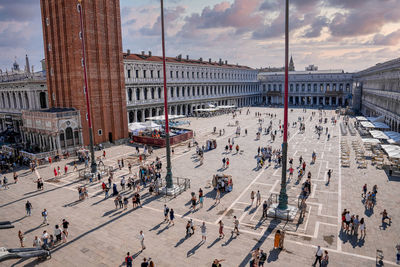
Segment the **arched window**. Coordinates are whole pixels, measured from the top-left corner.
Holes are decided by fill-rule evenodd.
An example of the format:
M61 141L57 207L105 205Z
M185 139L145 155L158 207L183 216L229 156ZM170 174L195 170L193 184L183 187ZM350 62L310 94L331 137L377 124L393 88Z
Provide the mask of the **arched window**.
M153 88L151 88L151 98L154 99L155 97L155 91L154 93L155 89Z
M72 139L73 139L73 132L71 127L67 127L65 131L66 137L67 140Z
M144 100L147 100L147 96L148 90L147 88L144 88Z
M132 90L130 87L128 90L128 100L131 101L132 101Z
M40 100L40 108L47 108L46 93L44 92L40 92L39 96Z
M26 105L26 109L29 109L30 108L29 104L29 100L28 95L25 91L25 99Z
M158 97L160 100L161 96L161 89L159 86L158 91Z
M136 99L139 100L140 100L140 90L138 87L136 90Z

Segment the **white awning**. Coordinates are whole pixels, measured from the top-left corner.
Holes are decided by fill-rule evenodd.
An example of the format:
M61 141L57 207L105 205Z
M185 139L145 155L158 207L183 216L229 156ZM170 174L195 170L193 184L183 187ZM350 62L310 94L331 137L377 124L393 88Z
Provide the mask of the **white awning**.
M383 132L378 130L371 130L369 131L370 133L373 137L374 138L383 140L381 139L384 139L386 140L390 138Z
M165 121L165 116L163 115L159 115L161 116L155 116L146 118L146 120L153 121ZM169 122L171 120L182 118L186 118L185 117L184 115L170 115L169 113L168 118Z
M394 145L381 145L382 147L388 155L389 158L400 158L400 146Z
M363 143L376 144L380 144L380 141L378 139L370 138L364 138L362 139Z
M363 116L357 116L356 119L358 121L368 121L368 119Z
M365 121L361 121L360 123L364 128L373 129L390 129L390 127L384 123L380 122L373 122Z

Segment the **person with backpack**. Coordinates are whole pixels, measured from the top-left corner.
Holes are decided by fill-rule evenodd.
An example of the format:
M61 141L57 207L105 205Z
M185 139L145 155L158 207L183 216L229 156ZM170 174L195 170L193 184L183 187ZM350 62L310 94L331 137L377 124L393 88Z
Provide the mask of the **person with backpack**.
M132 267L133 259L131 255L130 257L130 252L127 252L127 256L125 258L126 267Z
M32 205L28 200L25 205L26 212L27 216L31 216Z
M45 208L42 212L43 221L42 225L43 224L49 225L48 220L48 213L46 209Z
M262 267L263 267L265 262L267 259L267 253L262 250L260 250L259 262L259 266Z

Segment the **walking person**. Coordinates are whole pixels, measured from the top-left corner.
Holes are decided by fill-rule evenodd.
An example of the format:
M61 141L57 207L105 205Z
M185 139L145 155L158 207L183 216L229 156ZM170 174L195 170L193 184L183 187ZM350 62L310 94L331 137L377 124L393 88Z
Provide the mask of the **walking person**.
M62 232L60 228L59 229L59 225L55 225L54 234L56 238L56 242L55 240L56 244L57 242L61 242L62 238Z
M360 223L360 239L365 239L366 234L365 230L366 228L364 220L364 218L361 218Z
M21 230L19 230L18 235L18 237L20 242L20 246L23 247L24 247L24 243L23 243L25 238L24 238L23 234Z
M322 258L322 262L321 266L325 267L328 266L329 260L328 251L326 250L325 249L324 254Z
M127 252L127 256L125 258L126 267L132 267L133 258L131 257L129 252Z
M255 196L255 192L253 191L251 191L251 196L250 194L251 202L251 207L253 204Z
M142 230L141 230L139 234L139 238L142 250L141 248L141 252L142 251L147 248L145 246L144 244L144 241L145 237L144 239L144 234Z
M315 256L316 257L315 259L315 263L314 261L313 266L316 266L317 261L319 262L319 266L321 266L322 256L323 256L323 252L320 246L318 246L317 249Z
M171 207L170 213L169 211L170 218L169 225L171 222L174 227L174 211Z
M363 189L362 188L363 193L361 195L365 200L366 198L367 188L367 184L364 184Z
M332 171L330 168L327 173L328 177L328 179L327 184L331 183L330 182Z
M202 189L200 187L199 192L199 198L200 208L203 208L203 204L204 198Z
M62 222L63 230L66 234L67 237L69 233L69 231L68 233L69 223L66 219L63 219Z
M240 232L239 234L239 221L235 215L234 218L234 230L232 232L232 237L235 232L237 237L238 235L239 237Z
M225 237L225 235L223 231L224 225L221 219L218 224L219 224L219 237L220 239Z
M215 205L219 203L220 203L220 192L219 188L217 188L215 200Z
M261 195L259 190L258 189L256 196L256 206L262 205L261 204Z
M201 226L202 240L202 242L205 242L206 240L206 233L207 235L206 231L207 229L204 221Z
M42 212L43 221L42 225L43 224L49 225L48 220L48 213L46 209L45 208Z
M26 212L27 216L31 216L32 205L28 200L25 205Z

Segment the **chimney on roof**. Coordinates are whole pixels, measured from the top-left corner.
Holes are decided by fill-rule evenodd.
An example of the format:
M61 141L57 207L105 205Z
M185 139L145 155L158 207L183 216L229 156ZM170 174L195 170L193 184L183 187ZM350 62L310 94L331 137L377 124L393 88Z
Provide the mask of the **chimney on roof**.
M131 52L130 49L127 49L127 55L130 55Z
M222 65L222 59L220 57L219 61L219 65Z
M152 52L150 51L148 51L149 58L150 57L152 56Z
M226 61L225 59L225 65L229 64L228 63L227 59Z
M182 55L180 53L177 57L178 61L181 61L182 57Z
M144 56L145 55L145 51L141 51L141 55Z
M208 62L211 63L211 58L209 58Z
M186 60L189 60L189 55L186 55Z
M203 59L202 58L201 56L199 60L201 63Z

